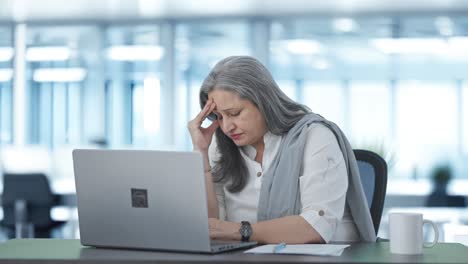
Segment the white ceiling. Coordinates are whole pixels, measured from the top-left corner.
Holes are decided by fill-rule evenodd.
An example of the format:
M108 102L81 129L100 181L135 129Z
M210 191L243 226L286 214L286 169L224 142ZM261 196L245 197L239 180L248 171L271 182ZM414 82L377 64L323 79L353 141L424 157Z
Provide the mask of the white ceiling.
M468 12L468 0L0 0L0 21L39 21L70 20L111 20L167 18L214 17L237 16L257 16L280 15L313 14L341 14L419 12L433 12L437 13L452 12Z

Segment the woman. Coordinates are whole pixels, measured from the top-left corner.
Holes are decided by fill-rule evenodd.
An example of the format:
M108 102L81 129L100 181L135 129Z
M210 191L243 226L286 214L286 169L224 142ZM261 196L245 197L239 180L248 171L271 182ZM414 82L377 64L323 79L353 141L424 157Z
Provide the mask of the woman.
M203 153L209 213L210 235L213 239L255 241L262 243L327 243L333 241L347 242L358 241L376 241L370 215L361 186L354 156L347 140L336 125L311 112L306 106L294 102L281 91L266 68L256 59L246 56L232 56L219 61L203 82L200 92L201 111L188 125L194 149ZM209 127L203 129L202 122L207 118L213 121Z

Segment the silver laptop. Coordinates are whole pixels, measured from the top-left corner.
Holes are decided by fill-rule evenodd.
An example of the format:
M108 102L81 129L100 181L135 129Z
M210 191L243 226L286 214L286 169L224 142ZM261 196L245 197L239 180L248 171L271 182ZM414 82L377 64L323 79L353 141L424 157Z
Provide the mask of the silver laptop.
M255 245L255 242L226 241L210 241L209 235L207 202L202 157L200 153L139 150L97 150L75 149L73 153L73 158L81 244L89 246L104 247L197 252L215 253Z

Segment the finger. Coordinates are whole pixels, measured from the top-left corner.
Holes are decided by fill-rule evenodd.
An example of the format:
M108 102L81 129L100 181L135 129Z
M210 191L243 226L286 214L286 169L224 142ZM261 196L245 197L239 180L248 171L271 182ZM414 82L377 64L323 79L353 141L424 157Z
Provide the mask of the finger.
M211 112L214 108L213 109L213 104L212 100L208 100L205 105L204 107L198 114L195 118L195 119L203 121Z
M204 108L190 121L188 123L188 128L191 129L198 129L200 128L202 123L206 117L207 116L206 112L209 111L210 103L209 101L208 101Z
M207 118L213 111L216 107L216 104L213 102L212 101L209 107L204 114L203 119Z
M214 110L216 107L216 103L215 105L214 100L213 102L212 100L209 108L205 113L203 119L203 120L207 118Z
M188 123L188 126L189 130L205 130L205 129L201 127L203 122L216 107L216 104L211 100L209 101L208 101L204 108L202 110L195 118Z
M210 233L210 239L214 240L217 239L217 235L211 232Z

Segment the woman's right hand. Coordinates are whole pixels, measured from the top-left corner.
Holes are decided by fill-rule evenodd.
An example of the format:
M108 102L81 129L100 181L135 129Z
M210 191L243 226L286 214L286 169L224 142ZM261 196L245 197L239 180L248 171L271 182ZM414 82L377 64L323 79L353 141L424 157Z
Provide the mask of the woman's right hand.
M208 148L211 143L213 135L216 130L219 126L218 120L214 120L212 124L206 128L201 127L202 123L215 108L216 106L212 100L208 100L204 107L198 114L194 119L188 122L188 127L191 137L194 149L200 151L204 152L208 150Z

